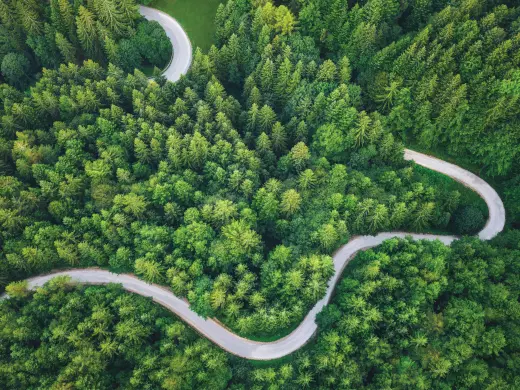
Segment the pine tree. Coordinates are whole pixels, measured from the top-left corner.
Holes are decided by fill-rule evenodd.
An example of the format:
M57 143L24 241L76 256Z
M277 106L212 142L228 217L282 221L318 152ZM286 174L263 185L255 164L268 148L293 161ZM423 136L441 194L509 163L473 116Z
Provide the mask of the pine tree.
M283 6L277 7L276 14L276 22L275 26L278 31L283 35L287 35L291 33L295 28L296 22L294 17L287 7Z
M298 172L305 168L310 158L310 153L309 149L303 142L299 142L291 149L290 156L294 166Z
M35 36L40 35L43 31L43 24L41 18L35 5L29 2L21 1L16 1L16 9L20 19L22 25L27 35ZM7 12L13 12L12 9Z
M344 56L338 63L339 67L339 82L342 83L346 84L350 83L351 75L351 71L350 62L348 58L349 57Z
M108 36L105 36L103 44L103 47L109 62L115 65L119 65L119 49L117 44L113 39Z
M279 155L285 151L287 141L287 137L285 129L280 122L276 122L273 127L271 133L271 138L273 150Z
M250 107L254 104L257 104L255 105L260 106L262 101L262 97L259 89L255 86L254 86L251 91L248 97L247 102Z
M292 64L287 56L279 67L277 73L275 88L276 96L279 102L283 104L287 98L290 92L290 84L292 73Z
M102 23L106 27L117 37L121 37L125 36L128 32L127 26L125 26L124 21L125 18L120 9L117 8L115 2L112 0L92 0L94 10L97 16Z
M267 131L272 128L273 124L274 124L276 119L276 115L273 109L268 105L264 105L260 110L259 112L258 119L258 123L260 131Z
M357 126L353 130L353 135L357 146L363 146L368 137L371 126L371 118L367 115L365 111L362 111L358 117L358 121Z
M0 0L0 19L4 25L10 28L14 28L18 24L17 19L17 12L13 12L11 8L11 3L10 5L9 0Z
M220 3L217 9L215 16L215 20L216 32L215 34L217 43L222 44L226 37L226 36L222 28L222 26L224 26L227 15L224 3Z
M271 92L273 87L274 81L274 64L271 59L267 59L264 63L262 67L260 75L260 80L259 80L262 91L265 94Z
M46 23L44 27L44 31L45 37L49 51L48 56L53 59L53 64L59 63L59 53L55 40L56 30L51 24L47 23Z
M63 33L66 33L66 26L64 22L60 11L60 7L59 0L50 0L49 4L50 8L50 13L51 23L53 27Z
M74 10L72 6L68 0L58 0L59 11L60 13L60 18L62 22L65 29L62 33L66 35L69 41L75 43L77 39L76 37L75 20L75 15Z
M78 38L87 56L94 58L98 57L99 46L95 21L93 15L89 10L82 6L80 6L78 14L76 18Z
M337 70L335 64L330 60L326 60L319 68L318 72L317 77L316 76L317 81L332 81L335 79Z
M76 52L75 48L60 32L56 32L55 39L56 44L65 62L70 63L76 63Z
M127 26L133 26L135 21L140 17L139 12L138 6L135 0L118 0L119 9L120 9L123 16L123 21Z
M301 203L301 197L299 193L294 189L290 189L282 194L281 207L282 211L288 215L291 215L295 213L299 210Z

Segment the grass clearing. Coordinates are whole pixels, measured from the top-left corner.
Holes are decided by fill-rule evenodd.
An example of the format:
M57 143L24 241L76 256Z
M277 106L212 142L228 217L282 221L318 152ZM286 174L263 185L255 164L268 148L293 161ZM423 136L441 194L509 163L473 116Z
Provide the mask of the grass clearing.
M205 52L209 49L214 42L215 25L214 20L217 9L222 0L156 0L151 2L148 6L162 11L174 17L182 26L185 30L192 44L193 48L199 47Z

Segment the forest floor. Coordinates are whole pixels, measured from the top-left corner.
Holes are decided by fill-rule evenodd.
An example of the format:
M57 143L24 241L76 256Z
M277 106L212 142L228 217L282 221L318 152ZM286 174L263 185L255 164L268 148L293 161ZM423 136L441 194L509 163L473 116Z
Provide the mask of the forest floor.
M215 26L214 20L216 11L222 0L155 0L147 6L163 11L167 13L176 19L182 26L188 35L192 44L193 48L200 47L203 51L207 51L214 42Z

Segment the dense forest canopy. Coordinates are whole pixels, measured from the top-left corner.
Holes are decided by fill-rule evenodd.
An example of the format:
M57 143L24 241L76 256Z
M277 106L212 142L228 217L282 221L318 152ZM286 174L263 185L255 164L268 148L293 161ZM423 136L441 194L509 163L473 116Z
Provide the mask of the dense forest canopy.
M295 33L284 35L267 34L268 40L253 47L255 54L245 57L235 45L253 40L248 35L261 22L256 22L239 37L232 33L227 43L205 55L197 51L190 76L178 83L150 82L140 71L130 76L112 64L106 70L90 60L81 67L71 64L45 72L28 97L7 86L3 87L4 156L2 238L4 244L2 272L10 280L64 266L102 266L138 274L146 280L170 285L177 296L187 296L194 310L204 316L218 316L244 335L274 333L300 321L309 308L323 296L333 269L330 254L352 235L397 229L417 231L455 227L451 216L474 212L483 224L483 213L462 201L461 192L427 184L423 173L404 161L402 146L385 127L385 117L361 111L359 87L349 83L349 60L321 61L312 41ZM233 84L244 82L244 91L237 98L227 93L217 76ZM462 233L472 233L482 226L473 218ZM269 32L268 23L261 30Z
M0 0L0 75L6 83L24 89L34 78L34 74L40 72L41 68L54 69L62 63L79 63L86 59L91 59L102 64L114 63L128 72L146 65L162 68L167 64L173 54L171 44L164 31L157 22L148 22L141 17L135 0Z
M207 340L201 338L191 329L164 309L145 298L126 293L117 285L102 287L76 287L69 285L67 279L56 278L31 296L25 293L22 286L14 285L11 293L13 298L0 303L0 386L4 389L25 388L52 389L107 389L117 387L127 389L165 389L224 388L231 377L231 371L226 354Z
M403 160L403 143L414 142L425 148L443 148L505 182L508 212L513 222L520 214L518 105L520 9L513 1L300 0L296 1L231 0L219 7L216 17L216 44L206 53L196 50L190 72L174 85L158 75L151 80L137 68L147 64L161 65L171 57L171 47L159 25L140 20L134 0L0 1L0 54L4 84L0 85L0 282L14 298L0 303L0 387L69 389L121 388L248 388L509 389L519 388L518 265L520 251L518 231L505 234L490 244L466 238L447 248L438 242L388 241L379 248L361 254L347 270L331 304L318 316L319 336L304 350L284 361L257 366L228 355L147 300L123 292L117 287L80 287L58 280L32 294L17 280L58 268L97 266L135 274L145 280L167 286L202 316L215 316L239 335L262 338L285 334L322 298L334 270L330 254L354 235L393 230L473 234L483 226L488 210L467 188Z
M115 386L131 389L275 389L317 388L322 389L517 389L520 385L520 325L519 280L520 236L517 231L500 236L491 244L465 238L448 248L439 242L390 239L377 249L361 252L348 268L331 304L318 316L319 334L303 351L281 361L256 364L226 354L145 298L125 293L118 287L74 287L59 278L31 295L20 282L7 288L14 298L0 303L0 385L4 388L103 389Z
M520 8L517 1L497 0L416 1L374 0L355 2L344 0L303 0L289 3L299 10L299 27L302 34L312 36L325 55L338 59L346 55L350 60L355 80L362 87L364 103L368 111L377 110L388 118L387 125L399 139L417 144L427 150L434 149L440 150L460 160L476 165L486 174L511 179L504 185L508 196L506 200L516 222L520 217L520 183L518 179L520 171L520 54Z

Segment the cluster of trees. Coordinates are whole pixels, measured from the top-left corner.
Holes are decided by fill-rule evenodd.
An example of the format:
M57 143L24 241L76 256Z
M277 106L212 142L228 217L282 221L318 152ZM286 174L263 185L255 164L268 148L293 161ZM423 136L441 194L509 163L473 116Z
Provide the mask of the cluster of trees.
M403 158L402 137L411 134L425 147L452 145L450 151L484 161L490 173L514 174L517 168L518 62L518 9L509 1L422 1L369 0L353 5L343 0L268 1L231 0L218 8L216 42L206 55L196 50L190 73L174 85L158 75L151 81L136 68L143 57L152 64L169 59L164 33L157 25L139 21L134 0L52 0L48 2L0 0L2 76L13 85L43 65L41 79L25 93L7 84L0 84L0 285L57 268L98 266L135 273L147 281L169 285L175 294L187 297L193 309L204 316L216 316L243 336L273 335L292 327L323 295L333 270L330 254L352 235L391 230L455 230L468 234L480 229L486 215L470 203L462 187L441 186ZM379 249L362 253L348 270L332 303L320 315L318 340L285 364L257 368L223 353L143 298L127 295L115 286L76 288L60 279L31 295L22 282L8 285L13 299L0 303L0 386L7 388L268 388L519 388L518 305L518 233L511 233L490 244L467 238L448 248L439 243L390 240ZM509 197L520 196L513 187Z
M208 55L196 52L190 76L173 85L160 78L151 83L140 71L128 75L112 64L106 69L89 60L82 66L62 64L58 70L47 70L28 96L6 85L1 88L2 140L2 175L0 219L3 251L0 255L0 271L9 281L63 266L102 266L135 273L148 281L172 285L174 293L188 298L194 310L205 316L217 316L244 335L274 333L298 321L324 293L333 269L330 254L353 234L370 233L392 229L410 230L445 229L461 203L460 191L444 191L421 181L415 167L403 161L402 145L385 129L383 117L358 110L359 88L348 83L348 60L321 62L312 42L295 33L282 36L269 33L251 56L251 63L239 58L235 45L267 19L261 30L269 32L278 12L268 5L258 9L254 24L237 28L243 36L232 34L220 49L213 48ZM233 85L245 77L245 91L240 100L227 93L215 74ZM235 20L231 11L227 20Z
M147 299L124 292L117 286L76 287L63 278L55 279L35 293L28 292L23 282L9 284L7 290L13 298L0 302L0 384L4 388L88 389L113 387L183 389L197 388L242 390L319 388L324 389L443 389L452 388L477 389L517 389L520 385L520 336L519 231L511 231L488 243L467 237L448 247L439 242L391 239L375 249L359 253L346 270L331 303L318 315L319 333L312 343L282 362L255 364L226 354Z
M431 228L445 229L461 207L461 191L444 189L425 183L414 167L402 160L402 146L387 129L385 117L377 113L369 114L362 110L359 86L349 83L351 70L347 56L337 62L321 60L313 40L294 31L294 17L285 6L276 7L268 2L252 10L246 2L230 2L218 9L218 48L214 46L207 55L196 52L190 75L174 85L158 78L152 83L139 71L128 75L112 63L107 69L91 61L60 66L58 70L46 70L27 96L6 85L1 87L2 140L2 177L0 219L3 251L0 255L1 272L9 281L62 266L99 266L134 272L146 280L170 285L177 295L186 297L200 315L217 316L244 335L274 333L297 322L324 293L333 270L330 254L353 234L370 233L392 229L423 231ZM242 94L229 95L225 89L243 89Z
M232 375L227 355L220 348L201 338L185 324L147 298L126 293L118 285L82 287L72 285L62 277L54 279L34 293L28 292L23 283L15 283L8 288L11 299L0 301L0 388L5 389L81 389L85 390L118 388L131 389L221 389L225 387Z
M102 64L114 63L128 72L145 65L164 67L172 56L172 46L163 29L157 22L149 22L141 18L135 0L48 0L44 1L32 0L0 0L0 74L3 80L14 86L24 89L34 78L34 74L42 68L56 68L62 63L80 63L85 59L92 59Z
M441 148L456 156L463 156L469 161L484 167L489 175L516 175L520 168L520 136L517 130L520 125L519 88L520 7L516 1L504 0L413 1L407 2L396 0L369 0L352 5L348 0L304 0L299 11L299 25L304 33L314 37L324 51L337 58L346 55L351 60L356 79L363 88L365 104L372 110L377 109L389 118L388 125L395 134L407 135L425 148Z
M360 253L347 268L332 301L318 316L319 331L316 341L288 362L243 371L235 370L233 381L246 384L235 388L276 389L296 388L367 389L517 389L520 385L520 287L519 281L520 231L512 231L495 240L492 245L473 238L465 238L448 247L439 242L433 242L391 239L375 249Z

